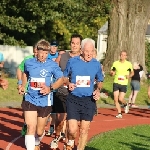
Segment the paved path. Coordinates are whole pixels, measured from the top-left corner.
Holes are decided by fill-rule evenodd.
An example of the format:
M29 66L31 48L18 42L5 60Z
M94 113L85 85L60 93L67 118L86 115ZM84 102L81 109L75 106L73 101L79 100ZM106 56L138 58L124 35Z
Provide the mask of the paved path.
M140 124L150 124L150 111L147 109L131 109L129 113L130 114L123 114L123 118L119 119L115 118L116 113L116 109L114 108L101 108L100 107L98 116L95 116L94 119L91 124L88 139L89 140L94 136L103 132L109 131L118 128L123 128L123 127L135 125ZM20 131L23 124L22 113L21 109L17 108L0 108L0 150L25 150L24 142L24 138L20 136ZM52 139L51 137L47 137L45 136L42 141L42 143L41 150L50 150L49 145L49 144ZM59 142L59 149L57 150L62 150L63 142ZM45 128L48 129L48 127Z

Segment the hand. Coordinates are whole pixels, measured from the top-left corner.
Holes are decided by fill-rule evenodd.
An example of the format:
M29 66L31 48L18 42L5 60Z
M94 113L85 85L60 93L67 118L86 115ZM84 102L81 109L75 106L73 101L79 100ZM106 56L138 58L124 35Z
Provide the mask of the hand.
M110 73L111 76L114 76L115 74L114 70L113 72L112 70Z
M3 64L0 63L0 68L3 68Z
M21 86L18 88L18 91L21 96L22 95L25 93L25 87Z
M131 77L129 75L125 75L126 79L129 79Z
M20 89L22 85L19 85L18 83L17 89L19 90Z
M41 88L40 93L44 95L46 95L50 93L51 91L50 92L50 87L49 87L45 85L41 85Z
M72 91L76 88L76 85L73 83L69 83L69 90Z
M100 90L95 90L93 93L93 99L97 100L96 101L100 99Z
M0 79L0 87L5 90L8 88L8 81L5 79Z

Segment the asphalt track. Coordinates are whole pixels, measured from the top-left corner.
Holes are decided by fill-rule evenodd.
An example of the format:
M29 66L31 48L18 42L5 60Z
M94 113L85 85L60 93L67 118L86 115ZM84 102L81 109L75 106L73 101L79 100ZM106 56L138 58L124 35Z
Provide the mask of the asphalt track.
M96 135L105 132L119 128L136 125L143 124L150 124L150 110L148 109L141 109L143 108L137 109L130 109L130 111L127 115L123 113L123 118L121 119L114 118L117 112L115 108L99 108L99 113L98 115L94 117L94 119L91 124L89 132L88 140L89 140ZM24 137L20 137L20 131L22 127L23 123L22 112L20 108L0 108L0 150L25 150L24 141ZM41 144L41 150L50 150L49 145L49 144L52 140L51 136L50 138L45 136L42 141ZM63 142L62 140L59 144L59 148L56 150L63 150ZM46 126L46 131L48 128L48 126Z

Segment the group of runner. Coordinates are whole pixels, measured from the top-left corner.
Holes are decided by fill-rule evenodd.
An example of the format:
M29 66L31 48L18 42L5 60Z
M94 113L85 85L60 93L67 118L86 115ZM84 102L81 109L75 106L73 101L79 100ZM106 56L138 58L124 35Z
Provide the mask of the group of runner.
M37 42L33 48L34 55L26 57L19 66L17 70L18 86L19 94L23 94L23 99L22 106L25 123L27 130L25 137L25 145L27 150L40 150L40 142L45 135L51 135L55 132L55 138L50 143L50 149L57 149L59 140L66 137L66 142L64 145L64 150L69 150L73 148L75 143L75 139L77 134L78 128L80 128L77 150L84 150L87 140L89 127L96 110L96 102L100 97L100 92L104 78L103 71L100 62L95 59L95 41L89 38L83 39L81 35L75 34L71 36L70 43L71 50L67 52L63 51L59 55L57 51L58 45L57 41L53 41L50 43L43 39ZM127 56L126 51L121 51L119 60L113 63L110 74L115 77L113 85L114 99L118 113L117 118L122 118L122 114L119 102L120 100L124 105L125 113L128 113L129 109L128 104L124 100L125 95L129 78L133 76L134 72L133 71L132 64L126 60ZM45 134L45 126L49 117L51 118L50 130ZM67 120L66 131L62 129L66 120Z

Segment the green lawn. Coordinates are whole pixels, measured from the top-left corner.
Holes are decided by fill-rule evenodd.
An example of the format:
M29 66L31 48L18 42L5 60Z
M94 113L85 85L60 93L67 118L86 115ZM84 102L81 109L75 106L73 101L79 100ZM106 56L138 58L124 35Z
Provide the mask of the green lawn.
M0 102L6 102L13 101L11 102L16 101L20 101L21 103L22 99L22 96L18 94L17 85L17 79L11 78L7 78L9 83L9 86L7 90L2 90L4 89L0 88Z
M149 133L150 129L150 125L137 125L139 126L128 127L111 131L104 133L101 134L96 136L89 141L85 149L86 150L150 150L150 135Z

